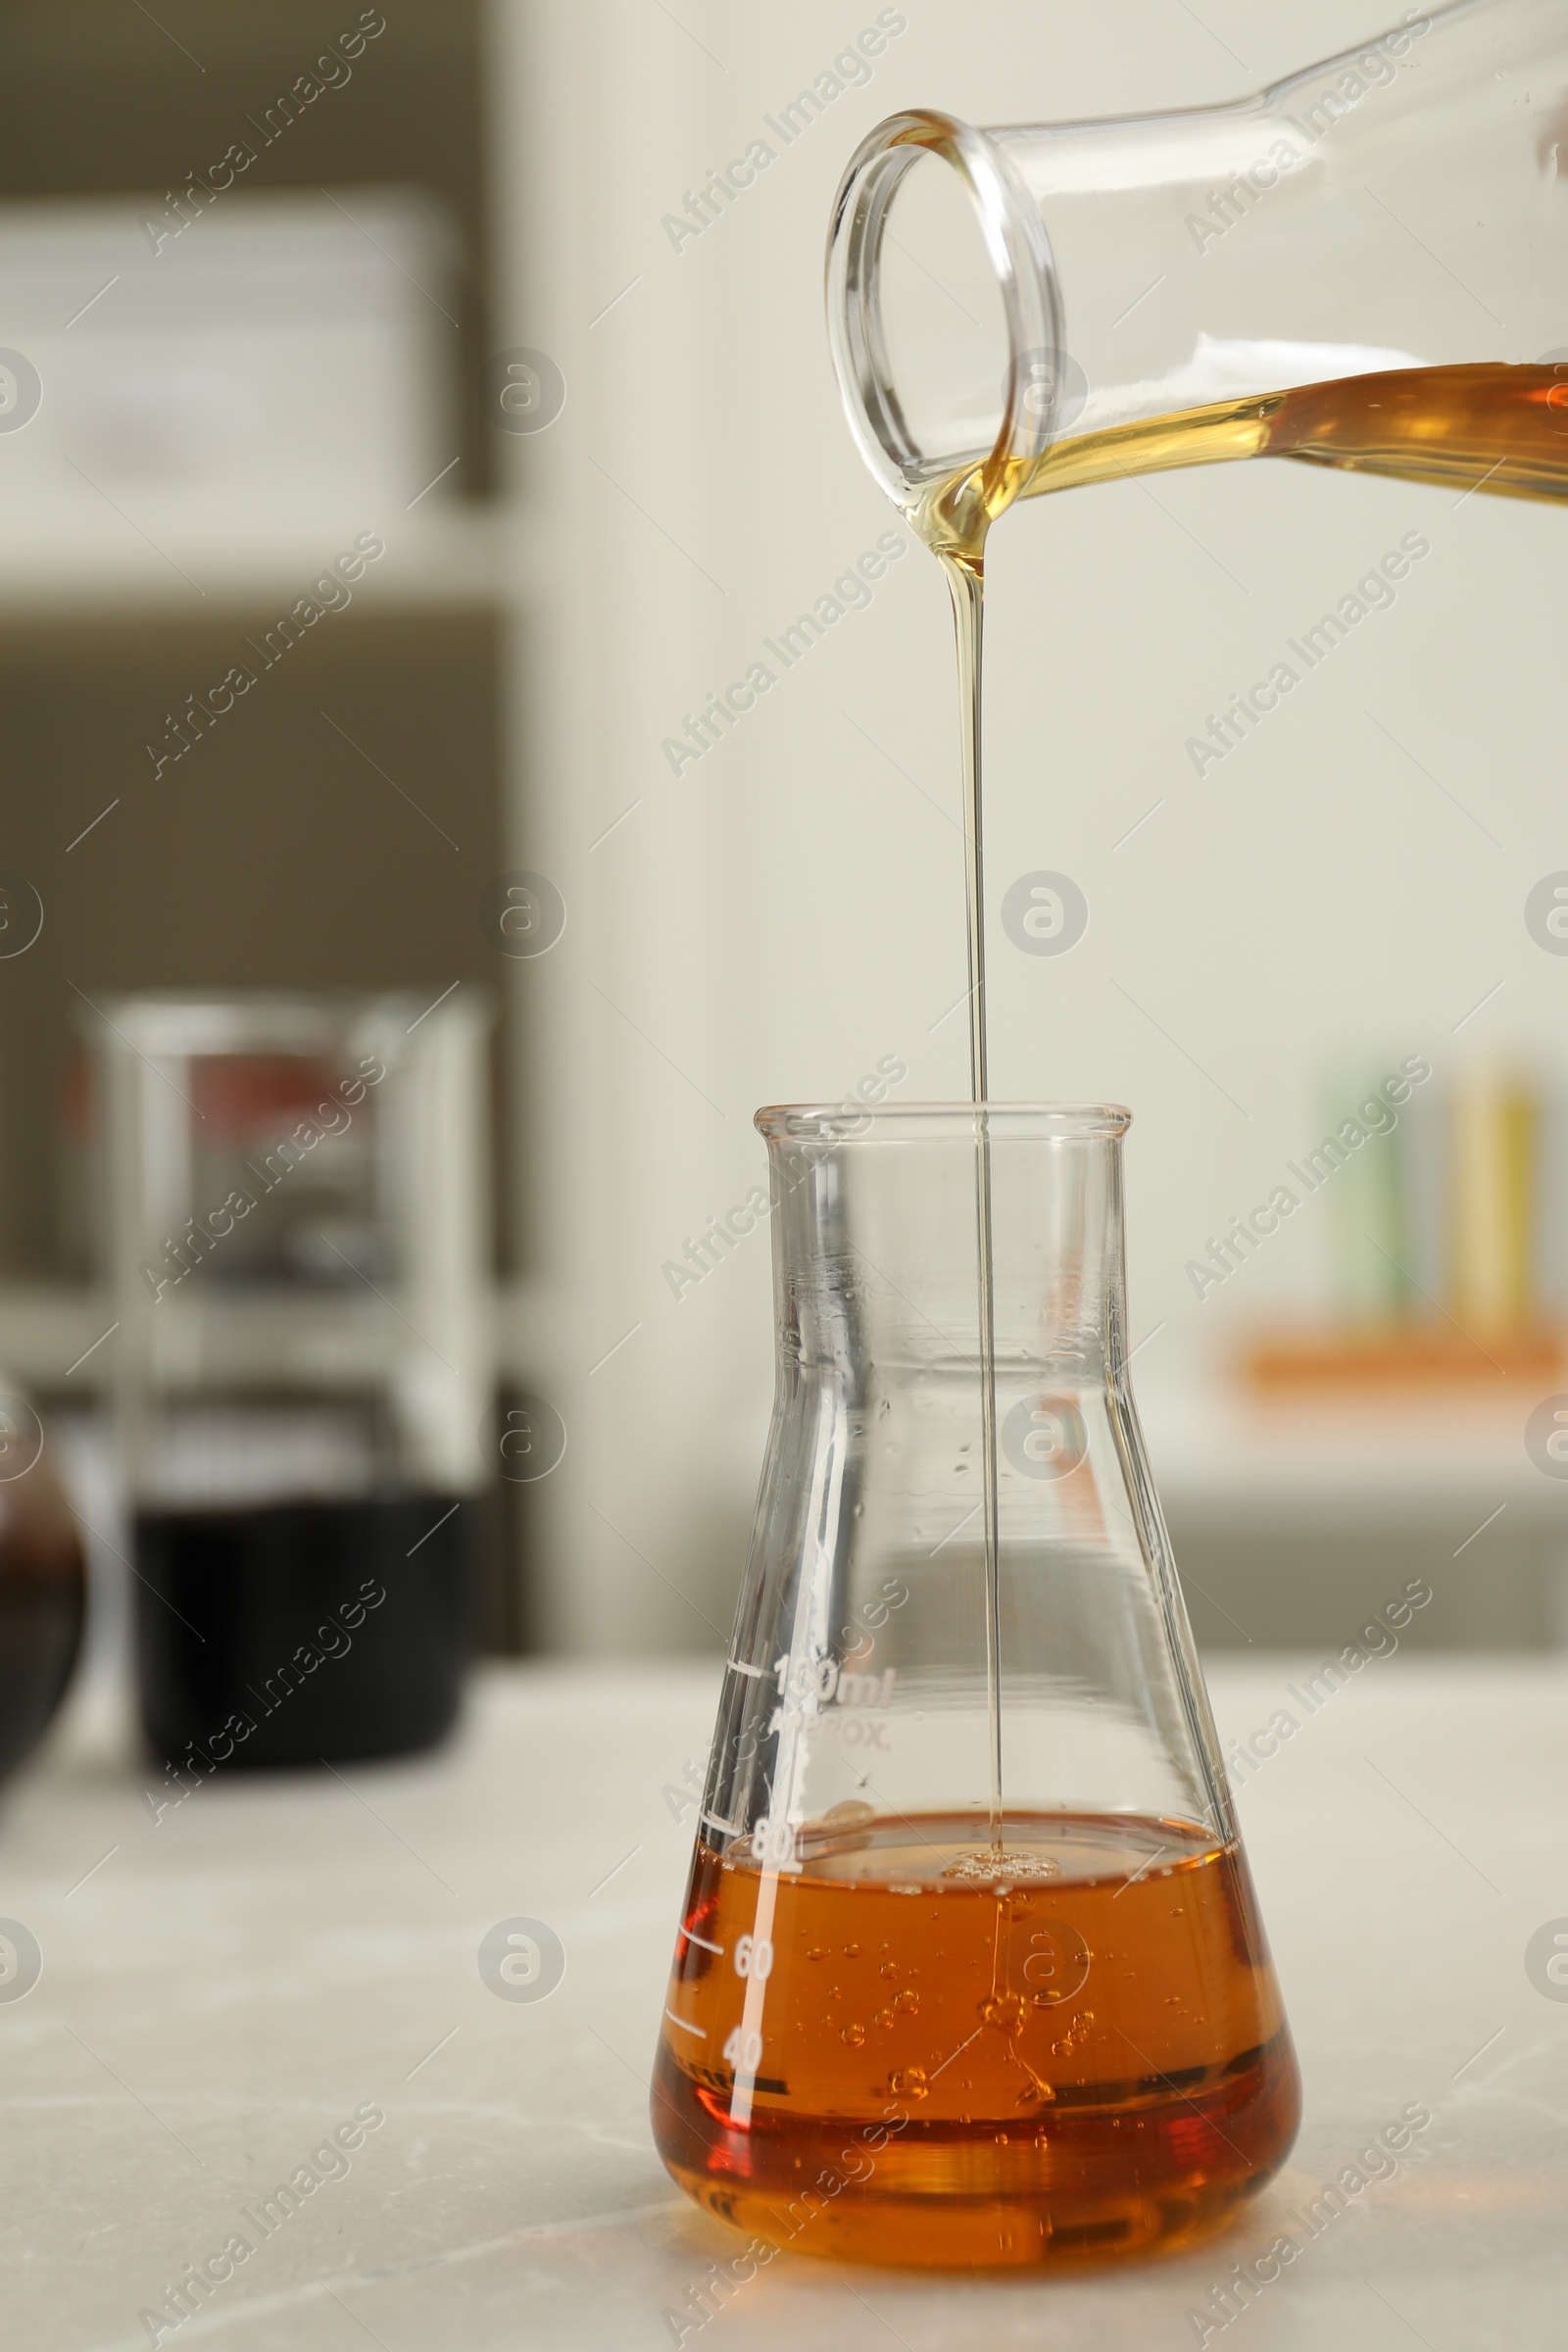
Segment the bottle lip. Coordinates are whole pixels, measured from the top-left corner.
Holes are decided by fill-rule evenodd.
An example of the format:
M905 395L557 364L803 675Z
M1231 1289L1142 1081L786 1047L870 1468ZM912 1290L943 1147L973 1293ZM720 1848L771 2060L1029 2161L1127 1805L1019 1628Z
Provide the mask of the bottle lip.
M873 1103L851 1101L836 1103L767 1104L755 1112L755 1127L770 1142L786 1139L832 1143L947 1140L974 1144L977 1108L992 1141L1055 1141L1088 1142L1119 1139L1131 1124L1132 1112L1121 1104L1099 1102L926 1102Z
M849 162L835 197L827 252L826 290L830 352L852 434L876 480L906 514L914 513L924 484L975 457L986 470L988 495L1000 489L1008 461L1038 458L1054 439L1054 409L1042 411L1026 396L1035 388L1030 358L1063 351L1062 308L1050 242L1041 216L1011 159L1005 140L941 111L912 107L887 118L864 138ZM1006 386L992 451L925 450L914 444L890 376L880 304L879 254L888 209L906 173L925 150L955 169L968 193L994 265L1009 341Z

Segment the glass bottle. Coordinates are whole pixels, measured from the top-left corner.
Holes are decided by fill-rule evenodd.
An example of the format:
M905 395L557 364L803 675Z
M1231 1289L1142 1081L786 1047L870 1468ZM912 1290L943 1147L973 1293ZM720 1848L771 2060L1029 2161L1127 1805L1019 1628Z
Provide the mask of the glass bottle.
M777 1328L776 1397L751 1554L740 1597L657 2063L652 2113L662 2160L688 2194L752 2234L812 2254L940 2265L1030 2265L1170 2246L1212 2230L1283 2161L1298 2121L1298 2074L1128 1383L1120 1149L1129 1114L1113 1106L898 1106L856 1113L802 1106L758 1114L770 1152ZM975 1188L977 1119L989 1141L998 1456L996 1576L986 1573Z
M132 1537L141 1714L148 1744L186 1780L220 1769L339 1761L424 1748L450 1728L468 1652L472 1573L484 1503L482 1424L491 1399L491 1337L487 1291L486 1008L481 1002L242 995L114 999L92 1029L102 1134L101 1241L116 1320L113 1374L118 1464Z
M1133 118L975 128L940 111L908 110L878 124L850 161L835 205L828 256L828 318L834 360L852 430L871 470L930 545L976 551L989 522L1017 497L1160 467L1269 454L1534 496L1568 492L1568 140L1560 101L1568 71L1568 20L1555 0L1459 0L1458 6L1407 14L1386 33L1237 102Z
M78 1527L56 1476L40 1420L28 1400L0 1379L0 1780L10 1775L39 1741L59 1706L77 1663L86 1610L86 1566Z

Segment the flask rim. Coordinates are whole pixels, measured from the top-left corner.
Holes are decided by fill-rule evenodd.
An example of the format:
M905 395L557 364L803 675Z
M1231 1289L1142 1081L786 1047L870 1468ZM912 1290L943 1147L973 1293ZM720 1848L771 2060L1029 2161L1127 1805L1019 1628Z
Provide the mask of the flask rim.
M765 1141L812 1141L842 1145L879 1141L951 1141L973 1146L978 1111L991 1141L1093 1142L1119 1141L1131 1124L1133 1113L1115 1102L988 1102L976 1105L973 1102L863 1102L852 1100L827 1103L785 1103L760 1106L753 1122Z
M835 196L826 255L826 295L830 352L851 432L873 477L906 514L915 513L924 484L961 461L954 453L921 451L912 440L894 386L881 317L879 256L888 208L906 172L924 150L955 169L966 191L995 270L1009 344L1006 386L993 448L971 453L983 469L988 497L1000 490L1008 459L1026 461L1041 456L1054 439L1058 394L1037 408L1026 397L1033 385L1028 364L1031 355L1062 353L1062 308L1051 246L1042 218L1001 139L938 109L908 108L885 119L864 138L849 161Z

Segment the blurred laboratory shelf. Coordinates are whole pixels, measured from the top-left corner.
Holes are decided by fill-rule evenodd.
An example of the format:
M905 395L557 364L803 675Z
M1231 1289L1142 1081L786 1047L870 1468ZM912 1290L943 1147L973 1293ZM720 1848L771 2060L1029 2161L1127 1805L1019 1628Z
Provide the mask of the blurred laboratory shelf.
M1140 1402L1152 1466L1199 1647L1207 1658L1224 1649L1297 1646L1333 1656L1364 1632L1374 1643L1393 1638L1375 1629L1411 1590L1423 1596L1399 1639L1406 1645L1462 1652L1568 1649L1568 1483L1541 1468L1526 1447L1526 1424L1542 1398L1537 1392L1506 1400L1482 1389L1454 1395L1284 1398L1252 1396L1238 1381L1214 1374L1184 1387L1141 1384Z
M365 531L378 535L386 548L342 594L369 610L486 608L525 590L540 524L524 508L504 502L463 501L434 494L428 507L392 515L360 513L285 514L193 507L181 516L162 507L147 529L126 510L107 505L102 517L11 516L0 556L0 612L31 621L126 618L196 622L239 610L268 625L291 609Z
M1525 1423L1542 1398L1535 1393L1504 1400L1486 1390L1398 1397L1261 1399L1219 1371L1198 1371L1184 1384L1140 1381L1136 1395L1160 1495L1170 1507L1311 1517L1350 1504L1396 1513L1475 1499L1507 1504L1514 1515L1568 1530L1568 1481L1544 1474L1525 1447ZM0 1285L0 1369L22 1383L57 1392L66 1380L86 1391L106 1385L113 1358L106 1344L114 1313L88 1285ZM497 1358L502 1375L524 1382L537 1377L562 1314L547 1286L512 1281L492 1292ZM273 1304L255 1322L255 1344L282 1350L312 1342L307 1299L281 1313Z
M0 1378L30 1388L54 1390L71 1377L87 1393L105 1382L106 1370L99 1361L101 1346L109 1337L115 1319L104 1298L86 1286L9 1284L0 1289Z
M748 2352L895 2341L914 2352L971 2343L1079 2349L1218 2341L1212 2294L1287 2237L1244 2313L1256 2352L1543 2346L1560 2341L1568 2174L1568 1997L1544 1965L1568 1904L1568 1666L1380 1660L1270 1747L1238 1801L1304 2074L1305 2119L1292 2158L1223 2237L1178 2257L1054 2278L848 2269L794 2251L729 2272L745 2241L675 2192L651 2144L647 2092L719 1675L710 1664L490 1668L477 1680L460 1739L429 1760L203 1784L182 1801L132 1750L113 1692L83 1689L42 1761L0 1810L6 1934L35 1938L42 1974L22 1998L0 1990L8 2126L0 2165L13 2339L56 2352L112 2352L211 2335L255 2352L376 2341L395 2352L641 2352L708 2336ZM496 1998L479 1952L494 1928L542 1921L564 1948L564 1975L545 1999ZM1214 1667L1209 1684L1226 1749L1275 1721L1301 1662L1275 1657ZM177 2334L157 2328L157 2308L237 2232L250 2250ZM1361 2152L1411 2115L1426 2117L1396 2159ZM301 2188L255 2219L291 2176ZM716 2271L728 2282L702 2321Z
M100 1393L111 1385L116 1325L113 1306L94 1288L64 1285L0 1286L0 1376L58 1399ZM325 1298L303 1292L296 1303L225 1294L221 1320L212 1328L215 1346L220 1337L224 1361L233 1367L243 1357L246 1371L285 1371L306 1362L320 1367L326 1351L337 1350L346 1380L354 1377L376 1345L382 1307L372 1296L360 1299L358 1314L334 1293ZM497 1365L502 1378L525 1378L538 1359L539 1297L529 1284L502 1284L490 1293ZM199 1322L190 1319L191 1340L200 1342Z
M1252 1395L1236 1379L1210 1371L1180 1385L1139 1381L1138 1401L1158 1491L1167 1506L1254 1515L1261 1510L1301 1519L1346 1508L1407 1514L1413 1505L1432 1510L1473 1500L1483 1506L1506 1503L1514 1515L1568 1529L1568 1479L1546 1475L1526 1451L1526 1423L1543 1398L1540 1387L1517 1396L1501 1394L1518 1382L1429 1394L1314 1396L1294 1399Z

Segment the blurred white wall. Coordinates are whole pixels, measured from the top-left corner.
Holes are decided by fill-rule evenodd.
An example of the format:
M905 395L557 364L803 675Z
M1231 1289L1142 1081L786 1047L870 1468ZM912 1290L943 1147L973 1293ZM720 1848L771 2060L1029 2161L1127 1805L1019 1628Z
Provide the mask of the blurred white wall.
M838 1096L889 1054L907 1064L905 1100L965 1092L964 984L956 719L946 592L917 547L713 751L675 777L660 745L896 521L855 457L827 361L821 252L832 193L851 147L901 103L938 104L977 122L1130 112L1230 97L1383 26L1392 10L1341 0L1133 0L1098 13L1044 0L901 6L907 27L720 220L676 251L661 220L879 16L865 0L800 0L788 13L702 0L609 0L572 12L496 0L494 107L502 232L497 341L545 349L566 375L566 409L548 433L509 441L512 562L532 585L514 653L513 858L553 878L570 910L561 946L514 974L528 1018L520 1081L531 1271L512 1350L568 1424L568 1454L547 1486L546 1635L565 1646L617 1650L711 1644L728 1627L771 1394L771 1284L762 1233L677 1301L661 1266L765 1176L750 1113L761 1102ZM1567 599L1558 519L1541 508L1267 464L1166 475L1046 501L1011 515L992 539L987 712L995 1094L1128 1102L1132 1320L1144 1389L1182 1388L1211 1356L1223 1322L1321 1289L1325 1220L1303 1210L1221 1296L1199 1302L1182 1267L1322 1132L1318 1072L1342 1049L1426 1054L1440 1071L1509 1041L1560 1053L1568 965L1538 951L1521 918L1529 886L1567 859L1556 662ZM1242 749L1198 780L1185 739L1412 527L1433 545L1398 596ZM1071 873L1091 904L1088 937L1060 960L1018 955L994 915L1008 880L1041 866Z

